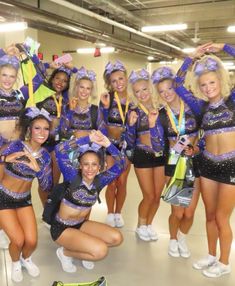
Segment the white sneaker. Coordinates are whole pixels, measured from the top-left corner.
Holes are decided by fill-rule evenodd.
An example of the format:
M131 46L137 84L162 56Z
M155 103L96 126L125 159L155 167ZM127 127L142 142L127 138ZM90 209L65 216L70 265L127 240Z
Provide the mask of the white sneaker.
M216 263L208 268L208 269L203 270L202 273L206 276L210 278L215 278L219 277L223 275L229 274L231 271L231 267L230 265L226 265L220 262L218 262Z
M73 261L72 257L65 256L63 252L63 247L59 247L61 248L58 248L56 252L57 256L61 263L62 267L64 271L69 273L73 273L77 271L77 267L73 264Z
M208 256L201 259L194 263L193 264L193 268L198 270L202 270L207 268L213 266L217 261L216 257L211 255L208 255Z
M8 249L9 243L9 241L4 231L1 229L0 232L0 249Z
M115 227L116 226L115 222L115 218L113 213L108 213L110 214L107 214L106 220L106 224L107 224L112 227Z
M175 239L170 239L169 245L168 248L168 254L173 257L180 257L179 249L178 245L178 241Z
M115 213L114 216L115 226L119 228L123 227L124 225L124 221L122 215L119 213Z
M11 277L11 279L15 282L21 282L23 279L22 269L20 261L16 261L18 262L12 262Z
M185 235L184 236L180 236L178 239L178 244L180 256L185 258L189 258L191 254L189 250L186 242Z
M92 270L93 269L95 265L93 261L82 260L81 262L82 262L83 267L89 270Z
M157 232L153 229L152 225L147 225L147 231L149 236L151 240L155 241L158 240L158 236Z
M140 225L140 226L136 228L136 232L138 236L141 240L148 241L150 241L151 240L148 232L147 227L146 225Z
M32 262L31 256L25 259L24 259L21 255L20 260L22 267L26 268L26 271L27 269L29 275L33 277L35 277L39 276L40 272L39 268Z

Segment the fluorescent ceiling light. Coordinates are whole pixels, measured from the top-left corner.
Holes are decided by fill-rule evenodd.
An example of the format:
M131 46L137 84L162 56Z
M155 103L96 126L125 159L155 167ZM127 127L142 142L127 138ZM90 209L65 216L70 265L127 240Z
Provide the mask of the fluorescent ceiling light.
M78 50L77 48L77 53L82 54L93 54L95 52L95 48L79 48ZM116 50L115 49L114 47L104 47L100 49L100 52L103 53L112 53Z
M9 23L4 23L0 24L0 32L8 32L15 31L24 30L28 28L27 23L28 22L13 22Z
M141 28L141 31L144 32L163 32L168 31L183 30L187 29L187 24L174 24L170 25L165 25L149 26L145 26Z
M235 70L235 66L225 66L225 69L230 70Z
M189 54L195 51L195 48L185 48L181 50L183 51L183 52L187 54Z
M149 61L154 60L154 57L152 56L148 56L147 58Z
M178 60L176 59L172 61L160 61L159 63L163 65L176 64L178 63Z
M235 32L235 26L229 26L227 29L228 32Z
M97 42L96 45L96 46L101 47L106 47L106 44L101 42Z
M234 65L234 63L232 62L222 62L225 67L235 66Z

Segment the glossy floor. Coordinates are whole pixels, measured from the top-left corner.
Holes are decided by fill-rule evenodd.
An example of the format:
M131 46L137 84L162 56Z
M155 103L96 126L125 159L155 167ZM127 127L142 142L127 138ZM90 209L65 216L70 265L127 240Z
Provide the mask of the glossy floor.
M38 221L39 238L38 247L33 255L33 259L40 268L41 273L38 278L31 278L24 270L24 280L20 283L13 283L10 278L11 264L8 251L0 250L0 285L39 286L51 286L55 280L69 283L92 281L101 276L106 276L109 286L141 286L150 285L167 286L188 285L193 286L204 285L235 286L235 243L231 254L231 261L233 272L229 275L214 279L204 277L200 272L192 268L192 263L203 256L207 253L207 248L204 223L205 219L203 206L200 200L196 213L194 224L187 239L192 254L189 259L179 258L172 258L168 256L167 251L169 239L168 230L168 215L171 207L162 201L160 208L154 221L154 226L157 230L159 235L159 240L156 242L147 242L141 241L136 237L135 232L137 217L137 207L141 197L139 186L132 169L128 183L128 194L123 214L125 221L125 225L121 230L124 237L124 242L120 247L111 249L108 256L102 261L96 262L93 270L87 270L82 267L80 261L76 261L79 270L73 274L64 273L56 256L57 245L51 239L48 230L41 221L41 206L37 194L37 184L33 185L33 199ZM105 221L106 211L104 198L102 198L102 203L95 205L92 211L92 218L99 221ZM235 214L232 215L231 222L235 234Z

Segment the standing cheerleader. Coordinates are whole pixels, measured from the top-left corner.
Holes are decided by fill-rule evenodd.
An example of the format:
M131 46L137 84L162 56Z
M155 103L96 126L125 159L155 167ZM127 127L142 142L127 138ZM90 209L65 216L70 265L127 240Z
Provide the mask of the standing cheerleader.
M205 148L202 154L200 162L201 184L202 196L206 212L206 225L209 255L193 264L194 269L202 269L205 276L210 277L220 277L231 272L231 267L229 263L229 258L232 242L232 232L230 224L230 218L235 205L235 111L235 90L230 88L229 83L229 78L219 58L213 55L208 55L196 60L193 69L194 77L192 81L192 89L195 95L207 97L203 110L202 128L204 132ZM200 56L206 52L217 52L224 51L235 57L235 48L226 44L210 43L197 48L195 54L191 57L186 58L178 74L178 82L183 84L184 78L184 74L192 63L194 58ZM189 92L180 84L177 90L181 97L193 98L193 94ZM216 255L217 243L219 239L220 253L218 261Z
M126 69L120 61L116 61L113 65L110 61L105 67L104 78L107 89L109 92L101 96L101 109L107 128L108 139L120 150L125 148L125 137L124 139L126 124L126 115L130 105L127 93L127 84L128 82ZM113 227L124 227L124 221L121 212L125 201L126 195L127 179L130 169L130 162L126 158L126 169L122 174L107 187L106 194L106 200L108 212L106 223ZM107 155L107 163L108 167L112 166L114 162L112 156Z
M149 78L149 73L144 69L138 71L134 71L130 74L129 81L132 87L133 93L137 101L137 107L128 113L126 139L128 147L132 149L133 155L132 161L134 165L136 175L142 192L143 198L140 203L138 209L138 226L135 232L138 234L139 238L145 241L156 240L159 238L152 226L152 222L159 206L161 193L165 183L164 174L164 159L163 152L156 152L152 149L150 135L148 117L149 111L154 109Z
M37 245L37 227L36 220L31 200L31 194L30 190L32 186L32 182L33 178L37 177L42 191L48 191L52 188L51 161L49 153L41 146L47 140L49 135L50 119L48 113L44 110L41 111L36 108L28 108L20 119L19 126L21 129L21 136L22 140L12 141L4 150L1 154L0 161L4 166L4 172L0 186L0 225L8 236L10 241L9 247L9 251L12 261L12 268L11 277L14 282L20 282L23 278L21 266L25 267L29 274L34 277L38 276L40 272L38 268L32 261L31 256Z
M200 101L181 100L175 91L173 86L174 82L174 75L172 71L169 67L163 67L154 71L152 75L152 80L158 94L165 105L158 113L154 112L150 114L150 123L153 149L158 152L165 149L167 156L167 162L165 168L166 181L168 182L173 175L175 170L177 159L181 155L176 150L177 142L179 142L181 136L186 135L189 144L183 148L182 152L188 156L194 156L198 151L197 143L198 139L198 131L200 124L201 113L200 112ZM190 252L186 243L186 237L192 225L195 211L199 196L199 179L196 179L194 186L195 187L190 205L186 208L182 206L171 205L171 213L169 217L169 224L170 240L168 250L168 254L173 257L177 257L181 256L187 259L190 255ZM194 161L194 169L196 177L199 177L199 172Z

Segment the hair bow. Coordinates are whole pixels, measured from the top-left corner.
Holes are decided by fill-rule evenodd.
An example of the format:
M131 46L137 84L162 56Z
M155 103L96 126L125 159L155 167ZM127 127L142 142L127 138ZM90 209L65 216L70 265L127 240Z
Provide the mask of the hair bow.
M141 79L143 80L147 80L145 81L149 80L149 74L147 70L143 69L142 69L138 71L132 71L129 77L129 82L132 84Z
M19 61L17 57L15 56L13 56L5 55L1 57L0 60L0 66L7 65L7 64L12 66L17 70L18 70L20 65L19 66Z
M95 72L91 70L87 70L85 67L80 67L82 68L78 69L76 77L76 79L81 80L79 79L87 78L91 81L94 81L92 82L96 81L96 74Z
M218 66L218 62L214 59L209 57L205 59L205 61L198 62L195 66L194 71L194 73L198 76L199 76L206 71L215 71L219 68Z
M107 63L105 67L105 72L104 72L106 76L108 76L114 71L126 71L125 67L124 66L121 61L118 60L113 64L110 62Z
M96 153L100 150L102 146L96 143L92 142L93 143L83 145L79 147L80 156L85 153L89 151L92 151Z
M63 66L62 66L58 68L59 71L64 72L70 77L72 73L72 70Z
M36 107L32 107L28 108L28 110L26 114L26 116L31 117L29 118L33 119L39 116L40 115L41 115L47 119L48 121L52 121L51 120L49 112L47 112L43 107L41 110Z
M171 68L167 67L163 67L156 69L153 73L151 77L153 84L155 84L159 82L160 80L165 79L172 79L174 78L174 74Z

